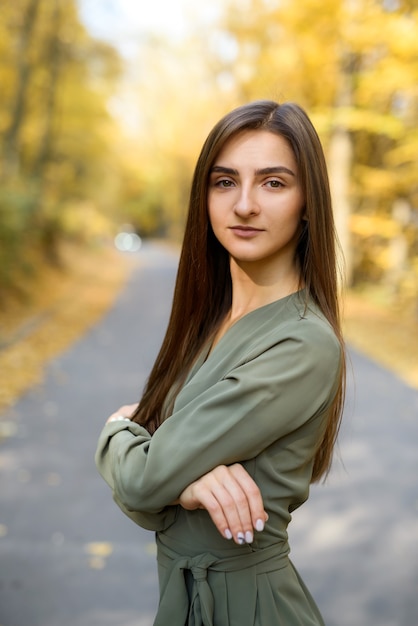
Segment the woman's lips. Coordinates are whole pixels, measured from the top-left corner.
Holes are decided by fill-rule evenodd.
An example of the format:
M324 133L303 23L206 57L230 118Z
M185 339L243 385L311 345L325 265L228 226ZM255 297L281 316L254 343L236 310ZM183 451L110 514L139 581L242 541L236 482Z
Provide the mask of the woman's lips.
M263 231L260 229L249 226L240 225L236 226L233 226L229 229L239 236L246 238L248 238L256 235Z

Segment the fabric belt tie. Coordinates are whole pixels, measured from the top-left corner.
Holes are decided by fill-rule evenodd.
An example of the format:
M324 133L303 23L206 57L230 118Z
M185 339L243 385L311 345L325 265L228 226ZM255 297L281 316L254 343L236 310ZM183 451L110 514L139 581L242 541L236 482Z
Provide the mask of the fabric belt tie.
M169 571L167 578L161 591L161 597L157 615L154 622L154 626L186 626L214 626L214 601L213 594L207 579L208 571L219 572L235 572L247 570L247 574L253 586L245 585L246 589L243 599L244 604L247 590L256 589L255 575L284 568L288 563L288 545L284 543L273 544L267 548L249 552L237 556L222 558L206 553L195 556L181 556L167 545L168 540L157 535L158 553L158 563ZM184 571L190 571L194 581L191 601L189 598ZM236 592L242 591L242 577L240 577L240 588Z

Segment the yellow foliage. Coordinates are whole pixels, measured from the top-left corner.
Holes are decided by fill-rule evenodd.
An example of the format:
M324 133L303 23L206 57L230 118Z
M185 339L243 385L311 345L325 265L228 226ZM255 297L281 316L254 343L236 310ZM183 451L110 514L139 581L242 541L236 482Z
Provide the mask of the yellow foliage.
M369 167L364 165L358 165L356 169L356 177L358 181L358 185L363 197L382 198L390 195L396 185L397 173L386 169Z
M350 228L351 232L364 238L377 236L389 240L400 233L400 225L391 218L378 215L368 215L352 214L350 217Z
M67 206L62 215L60 222L62 229L66 234L79 240L88 242L94 240L110 239L114 233L114 223L101 213L98 209L92 202L85 201Z

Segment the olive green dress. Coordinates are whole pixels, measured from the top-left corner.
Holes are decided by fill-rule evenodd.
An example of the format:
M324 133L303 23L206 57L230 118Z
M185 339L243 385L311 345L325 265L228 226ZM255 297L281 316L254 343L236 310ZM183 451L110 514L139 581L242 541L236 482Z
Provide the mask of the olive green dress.
M312 598L288 557L287 527L293 511L308 498L314 451L323 433L329 407L335 394L341 359L340 345L327 321L312 301L306 306L299 292L250 312L232 326L210 353L206 349L195 364L175 402L173 413L151 437L143 426L125 421L111 422L105 426L100 436L96 457L97 467L112 490L115 502L134 522L156 532L160 601L154 626L312 626L324 623ZM187 511L178 506L169 506L190 483L218 465L241 462L260 488L269 518L264 531L255 534L254 543L240 546L222 537L205 510Z

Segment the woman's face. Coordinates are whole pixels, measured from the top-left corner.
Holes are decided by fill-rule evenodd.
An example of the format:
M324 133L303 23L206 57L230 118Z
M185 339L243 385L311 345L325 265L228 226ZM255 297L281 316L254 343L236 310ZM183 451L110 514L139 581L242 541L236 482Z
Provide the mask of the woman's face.
M209 217L215 236L232 258L239 264L247 263L272 264L274 268L281 266L285 269L295 266L295 253L299 235L304 203L304 199L299 180L296 161L291 147L283 137L265 130L252 130L243 132L230 139L215 161L210 173L208 192L208 205Z

